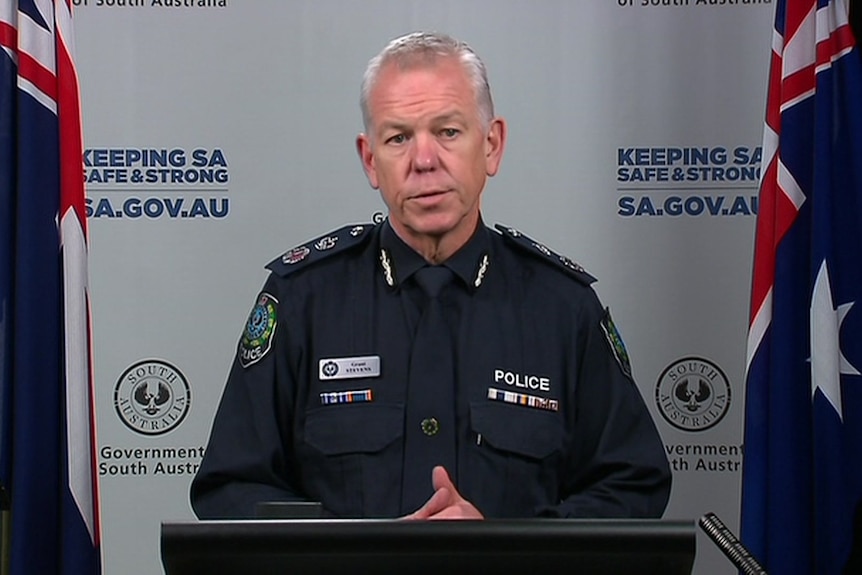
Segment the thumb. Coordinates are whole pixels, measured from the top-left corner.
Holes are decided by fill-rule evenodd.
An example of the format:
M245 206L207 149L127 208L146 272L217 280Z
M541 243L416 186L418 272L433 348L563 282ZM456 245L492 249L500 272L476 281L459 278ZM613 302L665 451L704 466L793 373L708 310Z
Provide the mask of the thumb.
M414 519L426 519L442 511L451 505L457 500L458 494L445 468L441 466L435 466L432 470L432 480L433 494L423 506L413 513L407 516L407 518Z
M435 466L432 470L432 484L434 491L437 491L444 488L448 489L452 493L458 493L446 469L442 466Z

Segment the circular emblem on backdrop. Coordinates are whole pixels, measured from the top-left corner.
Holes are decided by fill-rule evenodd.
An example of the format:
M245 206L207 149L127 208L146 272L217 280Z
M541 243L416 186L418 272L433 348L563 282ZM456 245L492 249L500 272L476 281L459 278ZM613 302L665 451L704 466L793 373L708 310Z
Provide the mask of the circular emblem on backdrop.
M116 411L121 421L132 430L143 435L160 435L168 432L180 425L189 410L191 395L187 380L180 370L166 361L158 359L150 359L137 362L126 370L117 381L114 392L114 403Z
M656 403L662 415L672 426L685 431L702 431L713 427L727 414L731 401L731 389L727 376L716 364L706 359L697 357L686 357L672 363L661 373L656 386Z

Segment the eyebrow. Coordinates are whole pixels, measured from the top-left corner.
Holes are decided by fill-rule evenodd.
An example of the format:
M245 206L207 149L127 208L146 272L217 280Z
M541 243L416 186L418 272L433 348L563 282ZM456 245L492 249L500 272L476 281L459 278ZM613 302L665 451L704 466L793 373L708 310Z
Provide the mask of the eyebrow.
M466 116L460 112L450 112L436 116L431 119L431 125L437 125L452 122L457 122L462 124L466 124ZM391 130L404 131L409 128L409 123L399 120L391 120L389 121L384 121L380 126L380 132Z
M465 115L460 112L450 112L433 118L433 123L447 123L451 121L465 123L466 119Z

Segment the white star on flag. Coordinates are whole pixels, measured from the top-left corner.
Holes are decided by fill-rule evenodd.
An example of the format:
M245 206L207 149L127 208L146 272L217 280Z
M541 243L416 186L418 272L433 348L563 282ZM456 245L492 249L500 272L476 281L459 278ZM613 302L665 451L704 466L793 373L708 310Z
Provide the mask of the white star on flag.
M810 312L811 379L812 399L818 387L834 409L843 422L843 412L840 383L840 375L860 375L859 371L848 361L841 351L839 337L841 326L847 314L855 302L842 304L835 308L833 303L828 269L825 258L819 270L813 291Z

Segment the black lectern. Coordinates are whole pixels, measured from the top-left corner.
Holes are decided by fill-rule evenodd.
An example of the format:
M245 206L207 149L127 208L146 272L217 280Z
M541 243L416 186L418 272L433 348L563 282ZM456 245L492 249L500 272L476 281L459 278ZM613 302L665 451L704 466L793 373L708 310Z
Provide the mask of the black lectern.
M420 573L492 573L496 575L524 575L555 574L604 575L623 574L690 575L695 555L695 521L658 520L593 520L535 519L465 521L334 520L277 520L166 522L161 525L161 555L166 575L307 574L343 575L347 574L416 575Z

